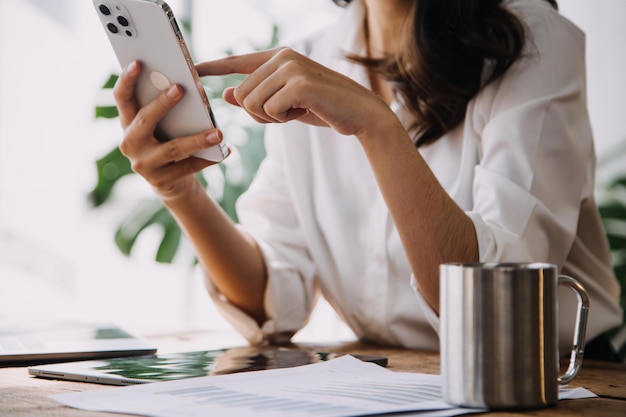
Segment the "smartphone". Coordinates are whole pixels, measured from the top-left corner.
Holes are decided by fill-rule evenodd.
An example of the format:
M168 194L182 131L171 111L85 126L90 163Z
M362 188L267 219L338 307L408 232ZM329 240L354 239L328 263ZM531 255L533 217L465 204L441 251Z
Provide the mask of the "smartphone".
M217 126L209 101L196 69L195 65L173 13L170 7L163 0L93 0L95 9L122 68L137 59L142 65L142 72L136 88L136 94L139 105L143 106L150 102L164 89L173 84L181 85L185 93L183 99L160 121L154 135L161 141L166 141L176 137L193 134ZM210 148L197 152L194 156L217 162L221 161L228 155L228 145L223 142Z

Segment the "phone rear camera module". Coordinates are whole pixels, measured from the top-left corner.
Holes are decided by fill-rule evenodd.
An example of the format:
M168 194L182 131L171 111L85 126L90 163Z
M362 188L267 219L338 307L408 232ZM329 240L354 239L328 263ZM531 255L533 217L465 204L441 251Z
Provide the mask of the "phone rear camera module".
M107 16L111 14L111 12L109 8L106 5L102 4L99 7L100 12L104 15Z
M133 23L132 17L128 10L123 6L121 2L114 0L100 0L96 2L96 10L105 29L109 34L128 38L137 38L137 30ZM153 2L157 0L149 0Z
M125 27L127 27L129 26L129 22L125 17L120 15L120 16L117 17L117 20L119 24Z
M111 33L116 34L120 31L119 30L118 28L115 24L111 23L108 23L107 26L108 29Z

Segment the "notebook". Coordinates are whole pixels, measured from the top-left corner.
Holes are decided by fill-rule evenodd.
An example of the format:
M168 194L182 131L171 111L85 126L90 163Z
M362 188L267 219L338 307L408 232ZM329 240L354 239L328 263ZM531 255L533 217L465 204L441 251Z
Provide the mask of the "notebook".
M61 323L59 324L48 324L40 326L16 327L0 327L0 366L19 366L66 361L154 354L157 348L152 343L140 337L136 336L113 324L73 323Z
M43 378L87 382L112 385L129 385L215 375L220 375L251 371L285 368L326 361L341 355L327 352L313 352L302 349L271 346L247 346L227 349L172 353L135 357L103 359L32 366L27 369L30 375ZM362 360L376 363L382 366L387 366L387 358L382 356L368 355L352 355Z

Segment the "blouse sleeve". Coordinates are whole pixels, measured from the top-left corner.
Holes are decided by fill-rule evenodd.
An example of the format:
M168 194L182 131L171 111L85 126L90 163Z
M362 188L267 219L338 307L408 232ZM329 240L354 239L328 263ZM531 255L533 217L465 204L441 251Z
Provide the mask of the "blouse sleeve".
M284 125L268 125L266 129L266 148L267 154L249 188L237 201L237 211L241 225L256 241L263 255L267 267L268 282L265 294L267 321L260 326L250 317L232 304L206 279L208 291L220 312L249 343L258 344L268 341L275 343L285 343L307 322L313 308L317 295L315 284L315 267L309 255L307 246L291 196L290 184L283 170L285 149L281 144L288 128Z
M488 85L468 108L469 123L479 141L479 162L475 168L473 190L474 208L469 214L474 223L478 238L481 261L548 261L562 266L576 235L580 207L583 200L592 196L595 164L592 135L586 106L584 34L555 12L546 12L526 19L529 34L523 55L500 79Z

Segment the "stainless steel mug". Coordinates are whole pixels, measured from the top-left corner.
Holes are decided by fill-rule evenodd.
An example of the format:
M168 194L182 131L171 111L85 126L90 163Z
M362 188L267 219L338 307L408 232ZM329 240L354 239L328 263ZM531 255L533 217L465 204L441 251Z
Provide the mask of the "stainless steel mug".
M570 382L576 375L582 363L589 301L586 291L575 279L558 274L556 265L543 263L457 263L440 265L440 333L441 367L443 397L445 401L456 406L495 409L525 409L542 408L554 405L558 402L558 385ZM578 299L578 308L573 346L568 369L563 375L559 376L557 285L566 285L576 292Z

